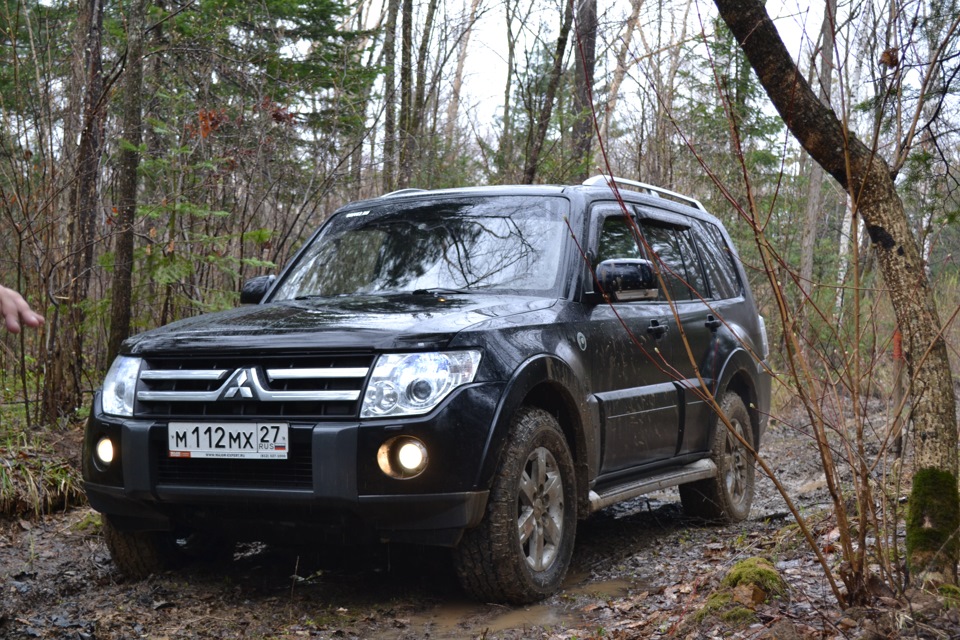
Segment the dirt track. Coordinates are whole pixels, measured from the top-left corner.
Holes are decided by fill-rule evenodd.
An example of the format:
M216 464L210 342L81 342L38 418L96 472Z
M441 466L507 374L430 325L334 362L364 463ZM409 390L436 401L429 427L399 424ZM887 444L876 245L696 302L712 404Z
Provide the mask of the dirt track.
M824 581L768 478L761 478L751 519L731 527L704 526L684 518L675 491L646 497L606 510L580 525L573 567L562 592L535 607L514 608L471 602L460 591L444 550L401 547L290 549L242 545L233 559L222 564L193 566L138 582L125 581L115 570L99 534L93 512L84 508L37 520L6 521L0 530L0 638L284 638L288 637L409 639L418 638L630 638L702 636L757 637L778 624L786 624L801 637L845 637L855 637L856 620L843 624ZM759 606L753 627L740 628L718 623L690 632L689 620L729 568L740 558L763 554L773 559L792 589L789 601ZM765 457L807 512L814 513L826 502L816 456L807 438L784 426L773 428L763 447ZM832 525L824 521L816 532L828 539Z

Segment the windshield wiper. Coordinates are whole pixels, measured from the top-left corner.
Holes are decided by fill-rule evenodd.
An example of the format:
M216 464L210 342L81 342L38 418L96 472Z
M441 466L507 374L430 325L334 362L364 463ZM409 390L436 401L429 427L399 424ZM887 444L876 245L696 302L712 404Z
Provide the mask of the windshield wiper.
M410 292L413 295L426 295L461 294L474 293L474 290L439 287L435 287L431 288L426 288L416 289Z

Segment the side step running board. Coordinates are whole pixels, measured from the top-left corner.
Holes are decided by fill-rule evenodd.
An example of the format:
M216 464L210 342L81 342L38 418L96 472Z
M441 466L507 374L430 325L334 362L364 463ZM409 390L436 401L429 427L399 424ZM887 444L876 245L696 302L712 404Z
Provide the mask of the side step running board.
M716 464L711 459L702 459L681 468L672 470L658 475L636 481L607 488L598 493L590 490L589 499L591 513L606 507L647 493L690 482L717 477L718 471Z

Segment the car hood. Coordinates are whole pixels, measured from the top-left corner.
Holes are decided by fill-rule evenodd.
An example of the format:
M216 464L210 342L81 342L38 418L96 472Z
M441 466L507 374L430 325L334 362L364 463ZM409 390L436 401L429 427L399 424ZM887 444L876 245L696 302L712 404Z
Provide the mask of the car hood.
M155 354L190 349L210 351L223 349L258 350L349 349L442 348L460 331L479 323L545 309L557 303L556 299L511 295L427 295L397 294L386 296L360 296L287 301L247 306L221 312L206 314L179 321L128 339L124 344L124 352L133 355Z

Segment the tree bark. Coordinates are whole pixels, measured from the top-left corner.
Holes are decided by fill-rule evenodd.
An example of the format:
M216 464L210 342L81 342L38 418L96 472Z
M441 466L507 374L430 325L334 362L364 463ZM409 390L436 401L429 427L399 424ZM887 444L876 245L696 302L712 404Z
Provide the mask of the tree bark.
M105 107L103 100L102 41L103 6L101 0L88 0L80 6L81 18L78 23L83 30L86 87L82 104L81 128L75 176L70 193L71 218L68 224L68 257L64 300L65 316L57 334L51 333L51 343L45 375L42 413L45 421L53 423L82 404L83 343L84 305L87 299L94 255L95 223L99 197L99 166L102 150Z
M108 344L108 362L112 362L119 352L122 341L129 336L131 318L134 235L134 225L139 181L138 174L142 136L143 35L146 0L133 0L128 18L127 48L122 120L123 138L127 144L120 151L118 174L118 204L115 222L116 234L113 282L111 289L111 320Z
M408 187L412 171L411 151L414 97L413 74L413 38L412 33L413 11L413 0L402 0L401 5L402 22L401 31L400 103L399 124L399 138L398 185L401 189Z
M956 497L957 475L957 432L954 391L946 345L917 242L911 231L888 165L841 123L834 112L817 98L789 55L761 0L714 0L721 15L734 34L778 112L802 146L849 193L857 214L862 218L890 296L904 339L904 355L911 382L912 416L915 429L915 479L922 478L924 482L914 484L910 500L910 514L907 524L907 549L911 580L916 584L956 583L957 544L955 536L957 521L943 522L943 503L930 498L938 494L929 487L949 476ZM948 511L956 517L956 505Z
M387 19L383 46L385 54L384 59L385 72L384 77L384 128L382 189L385 193L396 189L396 109L395 105L396 89L396 34L397 18L400 0L388 0Z
M574 158L580 165L576 178L580 181L586 180L592 172L591 164L592 156L591 150L594 133L593 89L595 68L597 28L597 0L579 0L577 7L575 66L575 88L573 104L575 118L573 126L573 148Z

